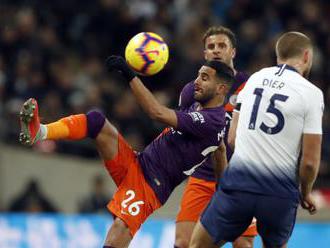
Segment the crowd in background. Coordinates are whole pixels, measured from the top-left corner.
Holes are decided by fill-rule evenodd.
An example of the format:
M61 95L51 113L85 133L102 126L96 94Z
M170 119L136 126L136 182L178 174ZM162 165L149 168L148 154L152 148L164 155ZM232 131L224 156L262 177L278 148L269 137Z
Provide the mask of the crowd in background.
M18 145L19 122L18 113L22 103L31 96L39 100L40 114L44 123L52 122L69 114L83 113L95 108L102 110L105 114L125 136L135 149L140 150L160 133L163 126L150 120L138 106L127 85L119 76L110 74L104 70L104 61L107 56L113 54L124 55L125 46L131 37L142 31L150 31L160 34L168 44L170 51L169 61L164 70L152 77L141 78L163 104L173 107L177 105L178 96L182 87L196 77L197 70L203 60L203 49L202 36L208 27L214 25L223 25L229 27L236 33L238 41L237 54L235 61L236 68L251 73L265 66L270 66L275 63L274 42L280 33L290 30L302 31L312 38L315 44L315 59L311 80L323 90L325 98L324 133L322 161L318 186L330 185L330 113L327 107L330 102L330 88L327 82L330 76L330 2L325 0L273 0L269 1L249 0L101 0L94 1L62 0L54 1L22 0L2 0L0 4L0 138L3 142ZM78 143L49 141L38 144L35 149L44 152L68 153L96 159L98 155L90 139Z

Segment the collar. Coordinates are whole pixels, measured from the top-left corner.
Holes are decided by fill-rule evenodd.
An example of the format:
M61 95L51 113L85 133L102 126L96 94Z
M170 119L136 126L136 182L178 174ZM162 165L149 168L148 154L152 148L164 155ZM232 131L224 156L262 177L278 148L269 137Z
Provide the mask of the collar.
M298 71L293 67L287 64L280 64L276 66L282 69L281 70L281 71L285 69L293 71L298 73Z

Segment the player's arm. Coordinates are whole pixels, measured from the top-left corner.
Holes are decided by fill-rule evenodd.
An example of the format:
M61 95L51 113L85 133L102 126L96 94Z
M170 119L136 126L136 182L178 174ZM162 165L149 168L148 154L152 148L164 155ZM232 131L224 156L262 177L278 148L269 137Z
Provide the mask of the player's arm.
M226 151L226 147L223 140L222 141L218 148L212 154L212 159L214 167L214 170L216 181L221 177L228 163L227 158Z
M175 128L177 127L177 116L174 110L171 109L159 103L159 102L153 95L144 85L141 80L137 77L134 77L130 82L130 87L138 102L145 112L153 119L161 122L167 125L171 126Z
M318 173L320 164L321 150L322 136L317 134L303 134L302 157L301 161L299 174L300 180L300 187L302 200L301 204L303 208L308 210L312 214L314 214L316 210L315 204L313 199L311 196L312 189Z
M320 164L321 154L322 132L322 119L324 107L323 96L322 92L319 90L306 98L306 106L304 124L303 134L302 139L302 156L300 164L299 175L300 182L301 204L303 208L308 210L313 215L316 211L316 207L315 202L311 194L313 186L318 174ZM307 100L310 99L309 98L315 100L311 102Z
M166 107L159 103L157 99L153 95L144 85L140 79L136 75L134 71L130 68L122 57L118 56L111 56L107 58L106 63L108 70L115 70L120 72L125 78L129 83L133 93L135 96L139 104L143 109L151 118L173 127L176 128L177 126L177 117L175 111Z
M237 127L239 116L239 111L236 106L235 110L233 111L232 118L230 125L228 137L228 143L231 149L234 150L235 146L236 133Z

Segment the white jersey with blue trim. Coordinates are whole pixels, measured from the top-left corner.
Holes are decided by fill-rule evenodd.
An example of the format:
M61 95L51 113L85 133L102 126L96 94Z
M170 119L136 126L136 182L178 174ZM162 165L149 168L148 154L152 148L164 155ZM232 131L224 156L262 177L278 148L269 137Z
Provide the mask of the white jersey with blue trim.
M322 119L324 104L322 91L303 77L293 68L285 64L263 69L253 74L248 80L244 89L239 93L237 101L240 105L239 117L236 135L234 154L221 180L220 184L223 189L245 191L288 198L298 198L298 180L299 158L303 134L322 134Z

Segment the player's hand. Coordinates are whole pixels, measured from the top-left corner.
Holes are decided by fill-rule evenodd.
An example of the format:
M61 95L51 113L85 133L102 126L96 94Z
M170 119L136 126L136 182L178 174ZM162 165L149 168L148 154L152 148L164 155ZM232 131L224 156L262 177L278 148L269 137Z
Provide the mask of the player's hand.
M124 59L120 56L112 55L113 56L109 56L106 60L106 66L109 71L117 71L121 73L129 83L136 75L136 73L129 67Z
M317 210L317 208L315 202L315 201L312 196L311 193L308 194L304 196L303 194L301 197L301 204L302 208L308 210L311 215L315 214Z

